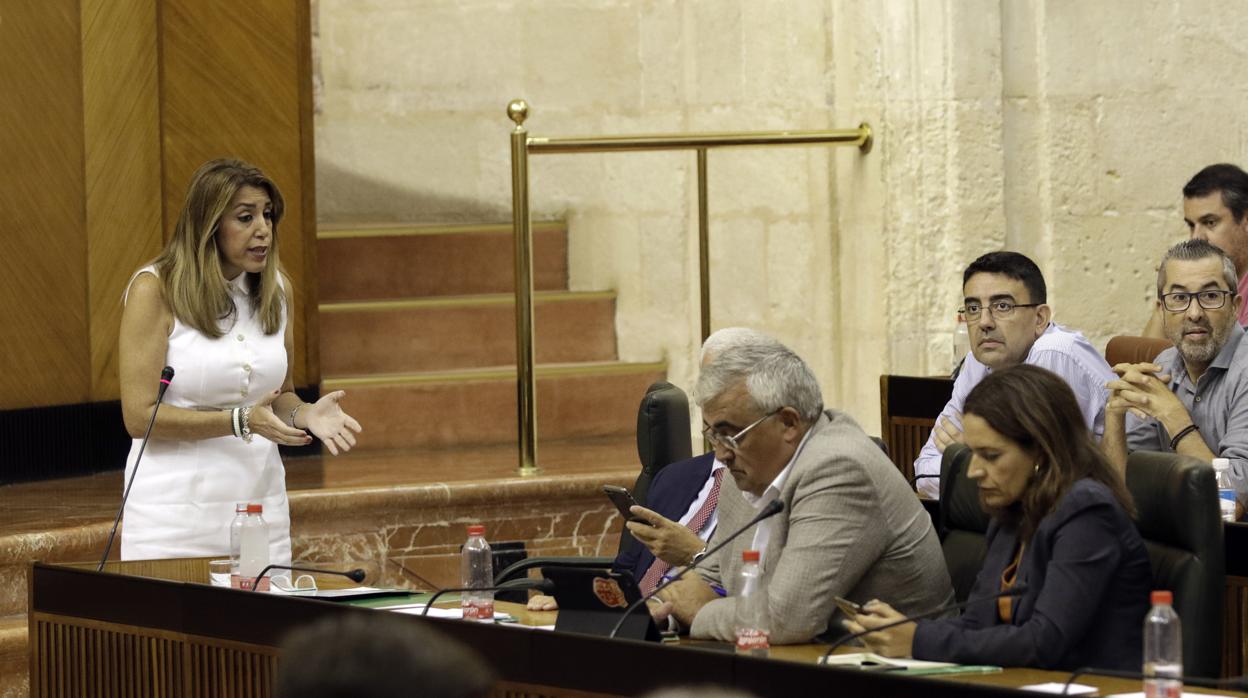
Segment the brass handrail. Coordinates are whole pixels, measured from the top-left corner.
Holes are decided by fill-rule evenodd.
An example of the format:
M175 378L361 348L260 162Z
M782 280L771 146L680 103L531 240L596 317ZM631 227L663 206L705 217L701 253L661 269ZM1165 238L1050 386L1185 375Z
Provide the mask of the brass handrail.
M710 333L709 221L707 185L707 150L712 148L758 146L847 145L857 146L862 154L869 153L874 142L871 126L864 122L856 128L814 131L729 132L692 134L656 134L625 136L559 137L531 137L523 125L530 109L524 100L516 99L507 104L507 115L515 125L511 133L513 220L515 256L517 359L517 384L519 439L519 472L523 477L539 473L536 460L536 419L532 309L532 247L528 184L528 155L539 154L679 150L695 150L697 159L701 330L703 341Z

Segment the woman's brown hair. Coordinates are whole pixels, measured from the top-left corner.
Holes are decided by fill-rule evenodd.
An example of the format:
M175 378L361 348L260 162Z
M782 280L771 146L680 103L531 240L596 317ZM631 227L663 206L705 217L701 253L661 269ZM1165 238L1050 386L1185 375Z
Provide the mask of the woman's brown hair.
M221 328L221 321L235 314L237 309L229 294L222 270L217 240L221 219L234 196L243 186L252 186L267 191L272 207L271 219L272 233L265 267L261 273L248 273L249 302L266 335L279 331L286 296L279 281L280 273L278 225L284 210L284 200L276 185L258 168L238 160L220 159L205 163L193 175L184 204L170 240L154 262L161 280L165 298L178 320L210 337L221 337L228 330Z
M1022 540L1029 540L1043 518L1052 512L1063 495L1080 479L1089 478L1106 485L1129 516L1134 516L1134 504L1122 476L1107 460L1089 432L1073 391L1063 379L1046 369L1024 364L990 374L973 389L966 399L964 413L979 416L996 432L1036 455L1037 468L1019 501L1005 511L993 513L999 518L1018 523Z

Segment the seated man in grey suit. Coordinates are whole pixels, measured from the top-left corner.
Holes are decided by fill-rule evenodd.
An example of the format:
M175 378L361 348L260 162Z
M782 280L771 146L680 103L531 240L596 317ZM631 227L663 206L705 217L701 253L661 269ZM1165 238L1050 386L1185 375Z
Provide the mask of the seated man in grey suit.
M953 601L953 592L938 539L929 516L896 467L848 415L834 410L824 413L820 387L806 363L783 346L744 346L727 349L701 370L694 397L703 411L704 432L732 477L724 479L719 500L719 524L710 544L737 530L773 500L780 499L785 511L764 521L709 558L703 577L689 575L659 594L664 603L652 611L660 618L670 612L697 637L734 641L734 617L739 600L738 578L744 550L759 550L765 579L771 644L805 643L826 630L836 611L834 595L862 603L875 598L896 598L902 614L925 611ZM712 585L721 585L728 595L721 599Z

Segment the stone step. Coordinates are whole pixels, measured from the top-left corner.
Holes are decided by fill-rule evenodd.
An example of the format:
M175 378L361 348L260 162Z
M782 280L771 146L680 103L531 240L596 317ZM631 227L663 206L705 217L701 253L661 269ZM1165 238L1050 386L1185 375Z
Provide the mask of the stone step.
M514 261L512 228L509 224L442 226L389 224L346 226L321 225L318 230L319 299L324 302L514 292ZM559 290L567 288L567 227L563 222L534 222L533 227L533 284L535 290Z
M479 444L517 443L517 405L515 367L497 367L465 370L327 378L322 382L322 393L340 389L348 391L343 406L366 427L357 447L366 450L425 447L446 447ZM540 365L535 369L538 440L635 434L638 401L650 384L665 377L666 363L595 362L591 363Z
M354 375L500 366L516 362L514 296L510 294L486 294L473 296L325 303L320 304L321 368L324 375ZM614 328L615 292L582 292L552 291L535 293L534 312L536 361L543 363L563 363L613 360L616 355L616 338Z
M0 698L28 696L29 659L27 638L28 634L28 619L25 613L0 616Z

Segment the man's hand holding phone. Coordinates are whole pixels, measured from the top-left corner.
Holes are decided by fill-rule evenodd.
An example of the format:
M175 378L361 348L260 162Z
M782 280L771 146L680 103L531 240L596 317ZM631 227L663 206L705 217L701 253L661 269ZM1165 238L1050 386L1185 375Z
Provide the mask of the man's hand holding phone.
M690 529L638 504L629 508L634 518L626 523L629 532L658 558L672 565L686 565L690 563L694 555L704 549L705 543Z

